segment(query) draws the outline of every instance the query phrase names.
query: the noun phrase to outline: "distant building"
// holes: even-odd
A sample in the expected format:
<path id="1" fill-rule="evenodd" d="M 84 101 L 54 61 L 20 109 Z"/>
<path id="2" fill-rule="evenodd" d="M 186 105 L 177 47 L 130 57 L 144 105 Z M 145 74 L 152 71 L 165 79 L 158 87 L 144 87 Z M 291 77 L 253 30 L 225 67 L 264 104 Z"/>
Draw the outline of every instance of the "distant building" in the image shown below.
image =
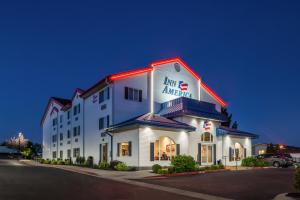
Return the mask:
<path id="1" fill-rule="evenodd" d="M 227 165 L 233 165 L 240 164 L 242 159 L 252 155 L 252 139 L 259 136 L 248 132 L 221 126 L 222 122 L 226 122 L 227 118 L 221 111 L 226 104 L 213 90 L 209 88 L 193 70 L 179 58 L 174 58 L 151 63 L 146 67 L 107 76 L 85 91 L 77 89 L 70 100 L 54 97 L 50 98 L 42 119 L 41 124 L 43 131 L 43 158 L 53 159 L 60 158 L 64 159 L 69 158 L 74 159 L 79 156 L 87 157 L 93 156 L 95 162 L 117 160 L 124 162 L 129 166 L 144 167 L 149 167 L 156 163 L 165 166 L 170 165 L 170 159 L 174 156 L 180 154 L 191 155 L 200 165 L 210 165 L 215 164 L 219 161 Z"/>
<path id="2" fill-rule="evenodd" d="M 11 148 L 10 148 L 6 146 L 0 146 L 0 158 L 8 158 L 8 156 L 17 155 L 19 155 L 20 154 L 18 150 Z"/>
<path id="3" fill-rule="evenodd" d="M 278 151 L 283 153 L 287 153 L 291 155 L 295 161 L 300 162 L 300 147 L 291 146 L 280 144 L 273 144 L 274 147 L 278 147 L 279 148 Z M 267 153 L 267 147 L 272 144 L 262 143 L 260 144 L 254 144 L 252 148 L 252 154 L 254 155 L 258 155 Z"/>

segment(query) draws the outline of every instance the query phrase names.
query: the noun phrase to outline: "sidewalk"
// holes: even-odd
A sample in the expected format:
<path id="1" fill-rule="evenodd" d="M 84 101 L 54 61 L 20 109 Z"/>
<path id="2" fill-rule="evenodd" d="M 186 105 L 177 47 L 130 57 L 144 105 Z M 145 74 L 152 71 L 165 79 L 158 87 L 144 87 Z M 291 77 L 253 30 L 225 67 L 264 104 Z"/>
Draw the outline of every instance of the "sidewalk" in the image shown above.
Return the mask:
<path id="1" fill-rule="evenodd" d="M 21 160 L 19 161 L 25 164 L 35 166 L 46 167 L 57 168 L 69 171 L 76 172 L 84 173 L 104 178 L 109 178 L 109 179 L 113 178 L 124 179 L 137 179 L 150 177 L 157 176 L 157 174 L 151 172 L 151 170 L 128 171 L 122 171 L 106 170 L 96 169 L 84 167 L 77 166 L 63 165 L 59 165 L 41 164 L 35 161 L 29 160 Z"/>

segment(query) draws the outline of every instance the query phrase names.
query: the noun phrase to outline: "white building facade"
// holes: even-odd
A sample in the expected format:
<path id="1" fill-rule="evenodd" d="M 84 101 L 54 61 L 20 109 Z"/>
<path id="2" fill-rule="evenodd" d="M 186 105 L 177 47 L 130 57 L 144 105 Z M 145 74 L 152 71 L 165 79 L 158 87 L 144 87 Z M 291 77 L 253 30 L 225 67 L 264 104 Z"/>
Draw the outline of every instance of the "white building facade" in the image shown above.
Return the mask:
<path id="1" fill-rule="evenodd" d="M 227 105 L 216 93 L 212 91 L 190 67 L 179 58 L 174 58 L 151 63 L 148 67 L 110 75 L 101 80 L 93 86 L 85 91 L 77 89 L 71 99 L 63 99 L 55 97 L 50 98 L 41 123 L 43 131 L 43 158 L 48 159 L 86 157 L 92 156 L 95 163 L 114 160 L 124 161 L 127 165 L 142 168 L 147 168 L 157 163 L 165 166 L 169 165 L 172 157 L 179 154 L 191 155 L 202 165 L 211 165 L 220 162 L 227 165 L 239 165 L 242 159 L 251 155 L 252 150 L 251 139 L 258 137 L 253 134 L 221 126 L 222 122 L 226 122 L 228 118 L 220 111 Z"/>

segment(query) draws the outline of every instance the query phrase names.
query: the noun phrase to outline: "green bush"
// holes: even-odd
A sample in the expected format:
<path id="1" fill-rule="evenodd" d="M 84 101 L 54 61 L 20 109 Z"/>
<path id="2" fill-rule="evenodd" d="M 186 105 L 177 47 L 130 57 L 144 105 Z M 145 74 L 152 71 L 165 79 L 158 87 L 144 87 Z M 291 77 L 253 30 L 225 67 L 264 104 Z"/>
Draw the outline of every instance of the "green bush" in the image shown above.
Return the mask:
<path id="1" fill-rule="evenodd" d="M 266 162 L 255 157 L 246 157 L 248 158 L 244 158 L 242 161 L 242 164 L 241 165 L 245 167 L 263 167 L 269 165 Z"/>
<path id="2" fill-rule="evenodd" d="M 57 163 L 57 162 L 54 158 L 51 162 L 52 165 L 56 165 Z"/>
<path id="3" fill-rule="evenodd" d="M 222 164 L 217 165 L 219 166 L 219 169 L 225 169 L 225 166 Z"/>
<path id="4" fill-rule="evenodd" d="M 110 167 L 109 163 L 105 162 L 100 162 L 99 164 L 99 168 L 105 170 L 109 168 Z"/>
<path id="5" fill-rule="evenodd" d="M 175 172 L 175 171 L 174 167 L 171 166 L 167 168 L 169 174 L 171 174 Z"/>
<path id="6" fill-rule="evenodd" d="M 44 161 L 44 164 L 51 164 L 51 160 L 47 159 Z"/>
<path id="7" fill-rule="evenodd" d="M 69 159 L 65 159 L 65 165 L 72 165 L 73 163 L 71 158 L 67 158 Z"/>
<path id="8" fill-rule="evenodd" d="M 75 163 L 78 165 L 84 165 L 85 163 L 85 157 L 76 157 L 76 159 Z"/>
<path id="9" fill-rule="evenodd" d="M 171 160 L 171 166 L 174 167 L 174 171 L 177 173 L 184 172 L 195 171 L 196 167 L 196 163 L 193 157 L 192 156 L 182 155 L 175 155 Z"/>
<path id="10" fill-rule="evenodd" d="M 159 169 L 157 173 L 160 174 L 168 174 L 168 169 Z"/>
<path id="11" fill-rule="evenodd" d="M 118 171 L 127 171 L 128 169 L 128 167 L 125 163 L 121 162 L 119 163 L 115 166 L 115 169 Z"/>
<path id="12" fill-rule="evenodd" d="M 116 166 L 120 163 L 121 163 L 121 161 L 115 160 L 114 160 L 110 162 L 110 167 L 111 169 L 115 169 Z"/>
<path id="13" fill-rule="evenodd" d="M 162 165 L 156 164 L 155 163 L 152 167 L 153 174 L 154 173 L 158 173 L 158 170 L 163 168 L 160 166 Z"/>
<path id="14" fill-rule="evenodd" d="M 88 167 L 92 168 L 93 166 L 93 157 L 91 156 L 89 156 L 85 162 L 85 165 Z"/>
<path id="15" fill-rule="evenodd" d="M 300 168 L 297 168 L 295 172 L 294 179 L 294 186 L 296 190 L 300 191 Z"/>
<path id="16" fill-rule="evenodd" d="M 210 168 L 210 170 L 218 170 L 219 168 L 219 166 L 217 165 L 211 165 Z"/>
<path id="17" fill-rule="evenodd" d="M 65 165 L 65 163 L 62 159 L 58 159 L 57 162 L 58 165 Z"/>
<path id="18" fill-rule="evenodd" d="M 45 163 L 45 159 L 42 159 L 42 158 L 38 160 L 39 163 L 44 164 Z"/>

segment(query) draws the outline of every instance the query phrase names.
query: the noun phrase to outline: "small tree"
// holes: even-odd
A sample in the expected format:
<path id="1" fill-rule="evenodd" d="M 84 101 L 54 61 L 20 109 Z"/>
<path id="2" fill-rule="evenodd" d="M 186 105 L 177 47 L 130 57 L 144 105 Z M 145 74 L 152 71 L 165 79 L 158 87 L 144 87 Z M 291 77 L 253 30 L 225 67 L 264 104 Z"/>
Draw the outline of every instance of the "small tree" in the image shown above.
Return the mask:
<path id="1" fill-rule="evenodd" d="M 238 124 L 237 121 L 235 121 L 232 126 L 233 129 L 237 129 L 238 128 Z"/>
<path id="2" fill-rule="evenodd" d="M 24 148 L 21 152 L 22 156 L 27 159 L 30 158 L 31 158 L 32 154 L 32 149 L 30 148 Z"/>
<path id="3" fill-rule="evenodd" d="M 296 171 L 294 177 L 294 186 L 296 190 L 300 191 L 300 168 L 296 169 Z"/>

